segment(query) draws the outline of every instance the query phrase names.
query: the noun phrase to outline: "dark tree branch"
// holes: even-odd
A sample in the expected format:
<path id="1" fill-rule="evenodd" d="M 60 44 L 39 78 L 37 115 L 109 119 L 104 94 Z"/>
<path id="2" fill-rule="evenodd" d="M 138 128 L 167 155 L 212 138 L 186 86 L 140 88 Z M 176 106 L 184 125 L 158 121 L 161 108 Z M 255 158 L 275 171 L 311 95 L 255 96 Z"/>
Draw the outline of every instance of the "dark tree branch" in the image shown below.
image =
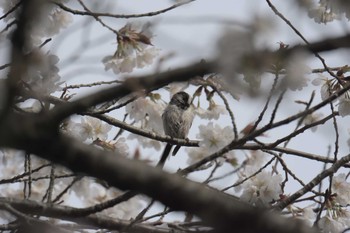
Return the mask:
<path id="1" fill-rule="evenodd" d="M 266 212 L 261 209 L 254 208 L 237 200 L 230 196 L 200 184 L 184 179 L 177 175 L 168 174 L 157 168 L 150 167 L 138 161 L 129 160 L 120 156 L 84 145 L 71 138 L 66 137 L 62 135 L 44 141 L 45 146 L 42 146 L 43 141 L 36 138 L 26 138 L 26 143 L 20 143 L 16 142 L 16 148 L 25 150 L 36 154 L 45 159 L 62 164 L 74 171 L 83 173 L 106 181 L 111 185 L 121 189 L 132 190 L 143 193 L 151 197 L 160 201 L 175 210 L 183 210 L 194 214 L 200 217 L 209 224 L 215 227 L 221 232 L 227 232 L 233 229 L 246 232 L 312 232 L 312 229 L 298 224 L 291 224 L 291 221 Z"/>
<path id="2" fill-rule="evenodd" d="M 135 77 L 130 77 L 122 84 L 118 86 L 110 88 L 88 96 L 73 102 L 69 102 L 64 105 L 57 106 L 49 113 L 48 117 L 51 118 L 52 122 L 57 124 L 69 116 L 76 113 L 81 113 L 87 110 L 91 107 L 104 102 L 123 97 L 133 92 L 140 91 L 144 89 L 149 90 L 154 90 L 164 86 L 172 82 L 177 82 L 186 81 L 197 76 L 201 76 L 214 71 L 214 63 L 205 62 L 201 62 L 182 68 L 157 74 L 145 76 L 139 78 Z"/>
<path id="3" fill-rule="evenodd" d="M 196 0 L 187 0 L 189 1 L 181 2 L 177 3 L 167 8 L 161 10 L 140 14 L 127 14 L 129 15 L 123 14 L 122 14 L 100 13 L 87 11 L 81 11 L 72 9 L 63 4 L 59 2 L 53 1 L 53 3 L 60 7 L 62 9 L 75 15 L 80 15 L 84 16 L 85 15 L 95 17 L 103 17 L 122 18 L 126 18 L 124 19 L 130 18 L 134 18 L 149 17 L 158 15 L 174 9 L 181 6 L 192 2 Z"/>

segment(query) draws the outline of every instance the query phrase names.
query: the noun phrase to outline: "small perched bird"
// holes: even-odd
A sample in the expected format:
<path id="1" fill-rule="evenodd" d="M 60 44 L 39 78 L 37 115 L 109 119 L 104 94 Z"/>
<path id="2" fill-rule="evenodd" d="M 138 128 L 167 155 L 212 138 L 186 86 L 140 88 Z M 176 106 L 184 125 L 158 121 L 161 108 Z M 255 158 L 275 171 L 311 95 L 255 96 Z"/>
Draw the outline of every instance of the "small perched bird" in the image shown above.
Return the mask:
<path id="1" fill-rule="evenodd" d="M 173 138 L 184 139 L 187 137 L 190 127 L 191 127 L 194 116 L 193 110 L 191 106 L 191 100 L 189 95 L 185 92 L 181 91 L 173 95 L 169 103 L 165 109 L 163 115 L 162 113 L 163 126 L 165 134 Z M 168 143 L 165 148 L 161 158 L 157 165 L 162 167 L 164 165 L 165 161 L 170 153 L 173 145 Z M 177 153 L 181 146 L 176 146 L 173 152 L 173 156 Z"/>

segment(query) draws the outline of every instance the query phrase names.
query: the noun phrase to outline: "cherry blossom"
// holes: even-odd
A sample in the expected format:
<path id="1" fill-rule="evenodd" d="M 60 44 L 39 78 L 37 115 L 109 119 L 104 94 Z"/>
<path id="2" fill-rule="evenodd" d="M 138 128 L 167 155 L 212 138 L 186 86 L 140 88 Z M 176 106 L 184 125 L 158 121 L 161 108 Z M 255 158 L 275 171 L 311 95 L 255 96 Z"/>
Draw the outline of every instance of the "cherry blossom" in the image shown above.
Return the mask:
<path id="1" fill-rule="evenodd" d="M 33 61 L 29 66 L 26 74 L 23 79 L 27 86 L 29 86 L 30 90 L 37 93 L 44 94 L 48 95 L 61 89 L 60 85 L 64 82 L 59 80 L 62 78 L 58 75 L 59 70 L 57 66 L 60 59 L 55 55 L 48 53 L 42 55 L 34 52 L 28 56 L 33 57 Z"/>
<path id="2" fill-rule="evenodd" d="M 117 40 L 118 44 L 118 48 L 114 55 L 105 56 L 102 60 L 106 70 L 112 70 L 115 74 L 124 73 L 128 73 L 132 72 L 134 68 L 142 68 L 153 63 L 154 58 L 158 55 L 159 49 L 152 47 L 151 41 L 152 35 L 150 31 L 149 24 L 145 24 L 142 28 L 138 30 L 135 24 L 128 23 L 122 28 L 118 32 Z"/>
<path id="3" fill-rule="evenodd" d="M 345 206 L 349 204 L 350 202 L 350 191 L 349 193 L 350 187 L 350 183 L 346 181 L 346 175 L 343 173 L 333 177 L 332 188 L 332 192 L 335 193 L 336 193 L 335 200 L 338 203 L 343 206 Z"/>
<path id="4" fill-rule="evenodd" d="M 288 87 L 289 88 L 294 91 L 297 90 L 302 90 L 302 88 L 306 87 L 309 80 L 306 77 L 306 75 L 311 73 L 311 68 L 304 64 L 307 57 L 307 54 L 303 53 L 295 53 L 289 60 L 288 58 L 288 63 L 285 70 L 286 70 L 286 75 L 284 79 Z"/>
<path id="5" fill-rule="evenodd" d="M 54 5 L 50 5 L 44 9 L 49 12 L 45 14 L 41 14 L 37 15 L 38 19 L 32 29 L 30 36 L 30 40 L 27 44 L 28 48 L 27 47 L 28 51 L 32 50 L 33 48 L 41 44 L 43 38 L 47 37 L 51 37 L 58 34 L 61 30 L 66 28 L 73 22 L 73 18 L 70 14 Z M 7 13 L 11 9 L 20 1 L 17 0 L 8 0 L 0 2 L 0 8 L 2 8 L 3 13 Z M 17 16 L 17 10 L 9 14 L 5 19 L 5 21 L 10 21 Z M 61 0 L 61 2 L 65 2 L 65 0 Z"/>
<path id="6" fill-rule="evenodd" d="M 149 130 L 155 132 L 159 134 L 164 134 L 163 129 L 163 125 L 158 122 L 162 122 L 161 117 L 164 110 L 165 106 L 164 102 L 163 102 L 154 98 L 146 98 L 140 97 L 126 106 L 126 111 L 129 115 L 130 119 L 134 119 L 136 123 L 138 123 L 141 128 Z"/>
<path id="7" fill-rule="evenodd" d="M 303 122 L 305 125 L 309 125 L 315 122 L 316 122 L 321 119 L 324 115 L 323 113 L 313 113 L 308 115 L 304 118 Z M 311 128 L 311 130 L 312 132 L 316 132 L 317 128 L 317 126 L 315 126 Z"/>
<path id="8" fill-rule="evenodd" d="M 213 153 L 218 151 L 230 143 L 233 138 L 233 132 L 231 127 L 227 126 L 223 128 L 219 125 L 211 122 L 206 125 L 199 125 L 199 132 L 196 137 L 200 140 L 199 144 L 200 148 L 187 148 L 186 150 L 188 154 L 188 163 L 192 164 L 204 158 Z M 217 161 L 221 163 L 225 161 L 231 162 L 229 160 L 234 158 L 235 156 L 233 152 L 229 152 L 224 154 L 221 159 L 220 157 Z"/>
<path id="9" fill-rule="evenodd" d="M 342 96 L 339 100 L 339 105 L 338 107 L 339 115 L 343 117 L 350 115 L 350 98 L 347 96 Z"/>
<path id="10" fill-rule="evenodd" d="M 200 125 L 199 128 L 199 133 L 197 134 L 197 138 L 202 140 L 199 142 L 199 146 L 206 149 L 209 153 L 215 152 L 221 149 L 228 144 L 233 138 L 233 131 L 231 127 L 227 126 L 223 128 L 219 125 L 211 122 L 207 125 Z"/>
<path id="11" fill-rule="evenodd" d="M 326 24 L 335 20 L 341 20 L 342 16 L 345 13 L 346 18 L 349 18 L 350 8 L 348 1 L 338 0 L 319 0 L 317 5 L 316 6 L 309 2 L 307 5 L 308 9 L 309 17 L 313 18 L 316 23 L 321 23 Z"/>
<path id="12" fill-rule="evenodd" d="M 269 172 L 263 171 L 246 182 L 242 184 L 242 189 L 243 191 L 241 195 L 241 199 L 253 204 L 260 206 L 268 206 L 270 202 L 274 201 L 279 199 L 279 196 L 282 192 L 280 185 L 282 181 L 282 175 L 273 175 Z"/>
<path id="13" fill-rule="evenodd" d="M 343 81 L 344 77 L 341 75 L 337 78 L 341 81 L 339 81 L 336 79 L 328 79 L 323 77 L 315 79 L 312 83 L 317 86 L 322 84 L 320 92 L 322 100 L 326 100 L 331 95 L 336 92 L 339 91 L 344 88 L 345 82 Z M 350 115 L 350 92 L 348 91 L 343 94 L 343 95 L 339 97 L 336 101 L 339 101 L 338 107 L 339 115 L 343 117 Z"/>
<path id="14" fill-rule="evenodd" d="M 105 140 L 107 139 L 108 133 L 111 130 L 112 126 L 108 124 L 104 123 L 100 120 L 92 117 L 86 116 L 81 118 L 81 122 L 77 123 L 73 121 L 69 121 L 67 126 L 66 128 L 68 133 L 82 141 L 86 141 L 88 139 L 97 140 L 95 139 Z"/>
<path id="15" fill-rule="evenodd" d="M 343 232 L 343 231 L 346 227 L 346 225 L 345 225 L 339 221 L 336 220 L 328 216 L 324 216 L 319 220 L 318 225 L 322 230 L 322 232 L 327 233 L 339 233 Z"/>
<path id="16" fill-rule="evenodd" d="M 328 24 L 326 23 L 331 22 L 334 20 L 339 19 L 339 15 L 338 15 L 324 5 L 322 4 L 313 9 L 309 10 L 309 17 L 313 18 L 316 23 L 321 23 Z"/>
<path id="17" fill-rule="evenodd" d="M 187 163 L 189 164 L 193 164 L 201 160 L 209 155 L 208 151 L 204 148 L 188 148 L 184 149 L 186 150 L 188 156 Z"/>
<path id="18" fill-rule="evenodd" d="M 218 105 L 214 103 L 213 104 L 209 104 L 211 105 L 206 109 L 200 108 L 202 107 L 197 107 L 195 108 L 195 112 L 200 118 L 204 119 L 213 120 L 213 119 L 217 120 L 222 115 L 226 115 L 227 113 L 227 111 L 225 107 L 221 105 Z"/>

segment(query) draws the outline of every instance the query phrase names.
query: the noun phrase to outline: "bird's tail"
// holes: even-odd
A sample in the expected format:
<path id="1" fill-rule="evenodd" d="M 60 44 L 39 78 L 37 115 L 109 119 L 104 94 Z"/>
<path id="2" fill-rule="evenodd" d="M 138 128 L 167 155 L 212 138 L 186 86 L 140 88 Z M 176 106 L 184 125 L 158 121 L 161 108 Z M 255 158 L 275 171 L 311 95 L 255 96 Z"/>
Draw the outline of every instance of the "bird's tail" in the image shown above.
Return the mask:
<path id="1" fill-rule="evenodd" d="M 165 162 L 169 155 L 172 148 L 172 145 L 168 143 L 165 148 L 162 154 L 161 158 L 158 163 L 157 166 L 157 167 L 161 167 L 162 168 L 164 166 Z"/>

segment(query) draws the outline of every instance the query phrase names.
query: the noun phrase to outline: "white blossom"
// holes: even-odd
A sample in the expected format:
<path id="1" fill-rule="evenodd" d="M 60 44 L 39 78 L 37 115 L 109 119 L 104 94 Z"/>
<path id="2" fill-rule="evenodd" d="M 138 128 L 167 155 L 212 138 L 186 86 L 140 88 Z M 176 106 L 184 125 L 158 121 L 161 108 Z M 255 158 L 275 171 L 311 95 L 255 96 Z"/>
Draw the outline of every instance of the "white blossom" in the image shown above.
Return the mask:
<path id="1" fill-rule="evenodd" d="M 300 219 L 302 219 L 311 227 L 316 216 L 316 213 L 314 211 L 312 206 L 309 206 L 302 209 L 302 215 L 304 217 Z"/>
<path id="2" fill-rule="evenodd" d="M 68 13 L 65 11 L 59 8 L 54 8 L 49 15 L 47 23 L 49 23 L 48 24 L 46 28 L 45 36 L 49 37 L 57 34 L 61 31 L 59 30 L 66 28 L 72 23 L 73 19 L 70 13 Z"/>
<path id="3" fill-rule="evenodd" d="M 186 150 L 188 157 L 187 163 L 191 165 L 203 159 L 209 155 L 208 151 L 206 149 L 199 147 L 201 148 L 186 148 Z"/>
<path id="4" fill-rule="evenodd" d="M 336 14 L 332 11 L 328 9 L 324 6 L 323 5 L 319 5 L 319 6 L 310 10 L 309 11 L 309 17 L 315 19 L 313 20 L 317 23 L 322 23 L 326 24 L 329 22 L 331 22 L 336 19 L 339 19 L 339 15 Z"/>
<path id="5" fill-rule="evenodd" d="M 199 143 L 200 148 L 186 148 L 188 155 L 188 164 L 192 164 L 223 148 L 225 146 L 233 139 L 233 132 L 231 127 L 227 127 L 223 128 L 217 124 L 214 125 L 211 121 L 208 125 L 199 125 L 199 134 L 197 134 L 197 138 L 202 140 Z M 232 159 L 234 156 L 233 152 L 227 152 L 222 157 L 217 160 L 220 163 L 227 160 Z"/>
<path id="6" fill-rule="evenodd" d="M 195 110 L 195 112 L 200 118 L 205 119 L 211 120 L 213 119 L 217 120 L 222 115 L 226 115 L 227 113 L 227 111 L 225 107 L 221 105 L 213 104 L 209 106 L 208 109 L 204 109 L 200 107 L 196 107 Z"/>
<path id="7" fill-rule="evenodd" d="M 36 20 L 37 24 L 33 27 L 31 34 L 31 44 L 34 46 L 38 46 L 41 42 L 43 37 L 44 38 L 51 37 L 58 34 L 61 30 L 67 28 L 69 24 L 70 25 L 73 20 L 73 18 L 71 14 L 55 6 L 51 6 L 53 7 L 50 7 L 48 14 L 41 15 L 39 20 Z"/>
<path id="8" fill-rule="evenodd" d="M 347 209 L 341 208 L 340 209 L 338 212 L 338 221 L 343 223 L 347 228 L 350 227 L 350 213 Z"/>
<path id="9" fill-rule="evenodd" d="M 90 185 L 93 181 L 93 179 L 87 177 L 83 177 L 83 178 L 76 182 L 74 184 L 70 190 L 69 191 L 70 193 L 74 192 L 78 197 L 79 198 L 84 201 L 88 198 L 84 196 L 90 194 Z"/>
<path id="10" fill-rule="evenodd" d="M 331 79 L 331 80 L 324 78 L 318 78 L 312 81 L 313 85 L 318 85 L 322 84 L 321 89 L 321 96 L 322 100 L 326 100 L 328 98 L 333 94 L 343 89 L 345 84 L 341 81 L 336 80 L 338 79 Z M 338 108 L 339 115 L 343 117 L 350 115 L 350 95 L 349 91 L 348 91 L 337 99 L 335 101 L 339 101 Z M 345 77 L 340 76 L 339 79 L 343 79 Z"/>
<path id="11" fill-rule="evenodd" d="M 305 66 L 306 57 L 307 59 L 307 54 L 298 52 L 300 53 L 293 54 L 289 59 L 286 68 L 286 73 L 285 80 L 289 88 L 294 91 L 297 90 L 302 90 L 302 88 L 307 86 L 307 82 L 309 81 L 305 74 L 311 74 L 311 68 L 306 65 Z"/>
<path id="12" fill-rule="evenodd" d="M 102 202 L 106 200 L 107 191 L 105 187 L 104 187 L 100 184 L 96 183 L 91 180 L 84 184 L 88 187 L 89 191 L 83 194 L 87 205 L 95 205 Z"/>
<path id="13" fill-rule="evenodd" d="M 241 195 L 241 199 L 250 203 L 260 206 L 268 206 L 270 202 L 274 201 L 279 199 L 279 195 L 282 194 L 281 186 L 280 185 L 282 181 L 282 175 L 271 175 L 271 173 L 263 171 L 242 184 L 242 188 L 243 192 Z"/>
<path id="14" fill-rule="evenodd" d="M 114 55 L 105 56 L 102 60 L 106 70 L 112 70 L 115 74 L 124 73 L 128 73 L 132 72 L 134 68 L 142 68 L 148 65 L 152 64 L 153 60 L 159 54 L 159 49 L 152 47 L 151 41 L 152 35 L 148 24 L 145 24 L 142 29 L 138 30 L 134 24 L 128 23 L 122 28 L 118 31 L 117 43 L 118 41 L 118 46 L 117 50 Z"/>
<path id="15" fill-rule="evenodd" d="M 100 120 L 92 117 L 86 116 L 81 118 L 81 122 L 77 123 L 73 121 L 69 121 L 66 128 L 67 128 L 67 132 L 72 135 L 72 136 L 81 140 L 81 141 L 85 141 L 88 139 L 97 140 L 95 139 L 106 140 L 108 136 L 108 132 L 111 130 L 112 126 L 108 124 L 104 123 Z"/>
<path id="16" fill-rule="evenodd" d="M 136 122 L 140 121 L 144 119 L 147 113 L 145 110 L 147 108 L 151 106 L 153 102 L 146 98 L 140 97 L 128 104 L 127 104 L 125 109 L 131 120 L 132 119 L 136 121 Z"/>
<path id="17" fill-rule="evenodd" d="M 304 118 L 303 122 L 305 125 L 309 125 L 314 123 L 315 122 L 319 121 L 323 116 L 323 114 L 321 113 L 311 113 L 313 114 L 309 114 Z M 311 129 L 312 132 L 315 132 L 317 130 L 317 126 L 313 126 Z"/>
<path id="18" fill-rule="evenodd" d="M 247 161 L 246 165 L 244 169 L 246 177 L 251 175 L 260 169 L 266 162 L 268 158 L 267 154 L 262 152 L 263 151 L 251 151 L 247 160 Z"/>
<path id="19" fill-rule="evenodd" d="M 99 119 L 87 116 L 87 117 L 82 118 L 82 124 L 86 124 L 87 125 L 91 128 L 93 133 L 91 137 L 93 140 L 97 139 L 106 140 L 108 136 L 108 132 L 111 130 L 112 126 L 106 123 L 104 123 L 100 120 Z"/>
<path id="20" fill-rule="evenodd" d="M 349 97 L 344 96 L 339 99 L 339 103 L 338 110 L 340 116 L 344 117 L 350 115 L 350 101 Z"/>
<path id="21" fill-rule="evenodd" d="M 350 191 L 349 193 L 350 187 L 350 183 L 346 181 L 346 175 L 343 173 L 333 177 L 332 186 L 332 192 L 335 193 L 336 193 L 335 199 L 340 205 L 345 206 L 349 204 L 350 204 Z"/>
<path id="22" fill-rule="evenodd" d="M 57 66 L 59 59 L 56 55 L 53 55 L 48 53 L 43 55 L 35 52 L 30 55 L 32 59 L 31 58 L 31 63 L 29 63 L 28 69 L 26 73 L 23 78 L 23 80 L 30 89 L 31 91 L 45 95 L 48 95 L 61 89 L 60 85 L 64 82 L 60 81 L 61 77 L 58 75 L 59 70 Z"/>
<path id="23" fill-rule="evenodd" d="M 199 134 L 197 134 L 197 138 L 202 140 L 199 142 L 199 146 L 207 150 L 209 154 L 217 151 L 221 149 L 228 144 L 233 138 L 233 131 L 231 127 L 227 126 L 224 128 L 217 124 L 214 125 L 211 121 L 208 125 L 200 125 L 199 128 Z"/>
<path id="24" fill-rule="evenodd" d="M 312 7 L 310 3 L 308 6 L 309 10 L 309 17 L 313 18 L 316 23 L 322 23 L 326 24 L 335 20 L 340 20 L 343 13 L 345 13 L 348 18 L 348 16 L 350 11 L 350 5 L 348 1 L 340 0 L 319 0 L 317 5 Z"/>
<path id="25" fill-rule="evenodd" d="M 318 223 L 319 228 L 321 229 L 323 233 L 341 233 L 346 227 L 343 223 L 332 218 L 328 216 L 325 216 L 321 218 Z"/>
<path id="26" fill-rule="evenodd" d="M 123 137 L 121 137 L 116 140 L 110 142 L 110 144 L 113 144 L 115 148 L 114 150 L 118 153 L 117 154 L 126 156 L 127 155 L 129 154 L 129 147 L 125 138 Z"/>
<path id="27" fill-rule="evenodd" d="M 29 51 L 40 44 L 43 38 L 47 37 L 51 37 L 58 34 L 62 29 L 67 28 L 70 23 L 74 20 L 71 14 L 61 9 L 57 6 L 52 4 L 50 5 L 46 5 L 44 13 L 37 12 L 38 14 L 33 16 L 37 18 L 31 27 L 31 32 L 29 36 L 29 40 L 27 42 L 28 48 L 25 48 Z M 11 9 L 20 1 L 17 0 L 4 0 L 0 2 L 0 7 L 3 11 L 3 13 L 7 13 Z M 7 16 L 4 20 L 7 21 L 13 20 L 18 14 L 18 10 L 22 6 L 20 5 L 18 9 Z"/>
<path id="28" fill-rule="evenodd" d="M 163 112 L 165 107 L 164 103 L 160 101 L 152 100 L 149 98 L 144 98 L 140 97 L 126 106 L 126 113 L 128 113 L 130 118 L 134 120 L 141 123 L 141 128 L 149 130 L 160 134 L 164 134 L 163 129 L 163 125 L 159 122 L 163 122 L 161 116 Z"/>
<path id="29" fill-rule="evenodd" d="M 151 65 L 155 57 L 158 55 L 159 51 L 159 50 L 153 47 L 150 47 L 136 52 L 136 58 L 135 56 L 136 62 L 137 69 L 138 68 L 142 68 L 148 65 Z"/>
<path id="30" fill-rule="evenodd" d="M 81 141 L 86 141 L 87 139 L 92 137 L 92 129 L 88 126 L 90 125 L 85 125 L 81 123 L 77 123 L 73 121 L 69 121 L 67 124 L 67 126 L 65 128 L 67 133 L 77 139 Z"/>
<path id="31" fill-rule="evenodd" d="M 136 65 L 136 61 L 133 59 L 129 57 L 124 58 L 122 59 L 112 56 L 105 56 L 102 61 L 105 66 L 105 70 L 107 71 L 111 69 L 112 69 L 115 74 L 122 73 L 130 73 Z"/>

